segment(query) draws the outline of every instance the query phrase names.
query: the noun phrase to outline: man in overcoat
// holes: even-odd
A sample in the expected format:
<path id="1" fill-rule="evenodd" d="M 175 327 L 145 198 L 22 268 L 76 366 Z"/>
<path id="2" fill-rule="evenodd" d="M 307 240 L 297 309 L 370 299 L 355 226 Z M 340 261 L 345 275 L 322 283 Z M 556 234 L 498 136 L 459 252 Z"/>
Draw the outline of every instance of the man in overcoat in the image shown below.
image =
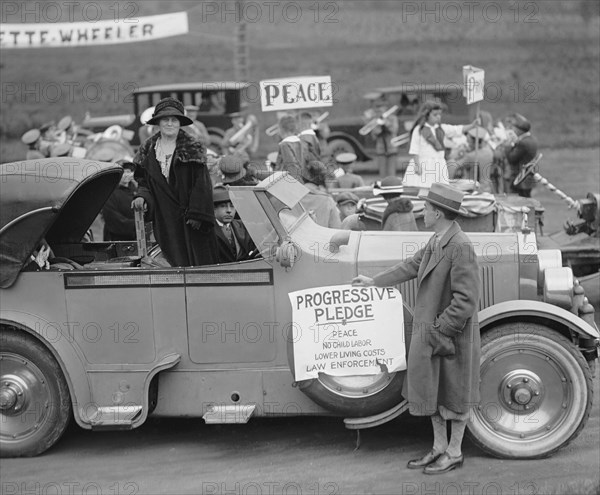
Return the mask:
<path id="1" fill-rule="evenodd" d="M 431 416 L 434 434 L 433 449 L 421 458 L 408 462 L 408 469 L 422 469 L 425 474 L 436 474 L 446 472 L 463 464 L 461 445 L 470 409 L 479 402 L 480 339 L 477 315 L 480 283 L 478 263 L 472 244 L 454 220 L 460 211 L 463 193 L 449 185 L 434 183 L 425 198 L 425 225 L 435 231 L 429 242 L 411 258 L 371 278 L 359 274 L 353 281 L 353 285 L 391 286 L 416 278 L 418 285 L 413 321 L 413 330 L 408 356 L 408 366 L 402 395 L 408 400 L 411 414 L 419 416 Z M 445 427 L 448 419 L 452 424 L 451 440 L 449 444 Z"/>

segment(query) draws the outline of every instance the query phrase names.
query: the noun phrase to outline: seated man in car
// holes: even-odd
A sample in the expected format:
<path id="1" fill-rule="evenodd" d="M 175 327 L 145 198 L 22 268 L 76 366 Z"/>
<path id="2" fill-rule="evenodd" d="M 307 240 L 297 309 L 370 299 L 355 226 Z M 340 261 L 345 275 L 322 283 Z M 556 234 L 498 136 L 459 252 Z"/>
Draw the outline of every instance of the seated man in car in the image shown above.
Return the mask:
<path id="1" fill-rule="evenodd" d="M 228 190 L 223 186 L 216 186 L 213 190 L 213 200 L 216 223 L 215 231 L 217 239 L 218 251 L 218 263 L 226 263 L 247 260 L 253 258 L 257 250 L 255 245 L 241 220 L 235 219 L 236 210 L 230 199 Z"/>

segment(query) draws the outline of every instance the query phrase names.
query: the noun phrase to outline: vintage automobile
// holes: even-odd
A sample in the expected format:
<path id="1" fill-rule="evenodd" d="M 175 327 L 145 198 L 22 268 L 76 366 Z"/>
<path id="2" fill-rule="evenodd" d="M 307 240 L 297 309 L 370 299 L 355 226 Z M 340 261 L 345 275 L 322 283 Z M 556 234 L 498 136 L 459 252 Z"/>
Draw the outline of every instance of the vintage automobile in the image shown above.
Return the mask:
<path id="1" fill-rule="evenodd" d="M 231 196 L 260 253 L 249 261 L 198 267 L 161 266 L 154 257 L 138 257 L 135 243 L 85 243 L 80 240 L 121 178 L 122 170 L 117 164 L 62 158 L 1 164 L 0 169 L 0 452 L 2 456 L 32 456 L 44 452 L 60 438 L 71 417 L 84 429 L 130 429 L 140 426 L 149 417 L 201 417 L 208 423 L 243 423 L 257 416 L 331 415 L 346 419 L 349 428 L 364 428 L 391 420 L 407 408 L 400 394 L 405 372 L 378 368 L 375 373 L 347 376 L 319 373 L 316 378 L 296 380 L 294 373 L 296 330 L 288 294 L 305 289 L 347 284 L 357 273 L 373 274 L 406 257 L 429 240 L 428 232 L 353 232 L 323 228 L 314 223 L 299 201 L 308 190 L 283 172 L 275 173 L 254 187 L 230 187 Z M 547 457 L 576 437 L 585 426 L 592 403 L 592 379 L 600 336 L 593 322 L 594 311 L 568 267 L 561 267 L 560 252 L 537 250 L 534 233 L 471 233 L 471 238 L 481 262 L 480 326 L 482 335 L 481 402 L 474 410 L 469 429 L 474 442 L 492 455 L 509 458 Z M 380 329 L 400 338 L 410 333 L 417 284 L 413 281 L 402 284 L 404 328 L 393 325 Z M 47 260 L 39 255 L 53 249 Z"/>
<path id="2" fill-rule="evenodd" d="M 101 132 L 110 126 L 117 126 L 135 132 L 130 144 L 140 146 L 140 129 L 143 125 L 140 119 L 143 111 L 155 105 L 162 98 L 172 96 L 178 99 L 186 105 L 197 105 L 199 109 L 197 119 L 205 125 L 211 137 L 211 144 L 218 148 L 225 131 L 232 126 L 230 114 L 240 111 L 243 102 L 247 100 L 250 83 L 225 81 L 207 82 L 178 83 L 141 87 L 132 91 L 131 96 L 133 103 L 133 114 L 106 116 L 93 116 L 87 115 L 81 126 L 96 132 Z"/>
<path id="3" fill-rule="evenodd" d="M 443 103 L 447 109 L 443 115 L 443 122 L 450 124 L 463 124 L 471 121 L 475 116 L 474 105 L 468 106 L 462 92 L 462 84 L 425 84 L 409 83 L 398 86 L 378 88 L 364 95 L 365 100 L 369 102 L 380 99 L 384 99 L 389 107 L 397 105 L 398 109 L 396 113 L 400 124 L 400 134 L 406 133 L 411 129 L 421 104 L 428 100 L 434 100 Z M 360 161 L 368 161 L 374 157 L 375 142 L 371 134 L 362 135 L 358 132 L 366 123 L 362 116 L 330 119 L 329 124 L 331 132 L 328 138 L 328 143 L 333 156 L 343 152 L 354 152 Z"/>

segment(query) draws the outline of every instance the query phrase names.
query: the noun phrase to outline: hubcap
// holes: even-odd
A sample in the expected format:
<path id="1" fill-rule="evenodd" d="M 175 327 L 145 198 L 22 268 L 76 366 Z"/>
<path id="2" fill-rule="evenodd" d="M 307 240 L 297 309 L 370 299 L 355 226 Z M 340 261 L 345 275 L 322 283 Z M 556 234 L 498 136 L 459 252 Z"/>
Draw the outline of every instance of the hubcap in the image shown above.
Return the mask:
<path id="1" fill-rule="evenodd" d="M 509 440 L 536 440 L 554 433 L 563 423 L 570 413 L 569 406 L 574 400 L 572 387 L 568 370 L 558 358 L 530 344 L 520 342 L 519 346 L 510 346 L 490 355 L 481 368 L 481 400 L 475 414 L 481 418 L 482 424 L 495 435 L 499 435 Z"/>
<path id="2" fill-rule="evenodd" d="M 9 353 L 1 353 L 0 358 L 0 420 L 2 428 L 0 434 L 3 441 L 18 441 L 34 433 L 48 417 L 48 410 L 50 406 L 51 392 L 49 385 L 42 371 L 32 362 L 20 356 Z"/>

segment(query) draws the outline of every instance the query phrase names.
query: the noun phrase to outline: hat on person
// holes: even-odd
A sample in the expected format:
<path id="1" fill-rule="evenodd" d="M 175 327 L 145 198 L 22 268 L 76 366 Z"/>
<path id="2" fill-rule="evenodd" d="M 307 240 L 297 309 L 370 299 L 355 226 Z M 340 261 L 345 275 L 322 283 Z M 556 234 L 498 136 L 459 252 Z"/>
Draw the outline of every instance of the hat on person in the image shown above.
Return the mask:
<path id="1" fill-rule="evenodd" d="M 233 182 L 242 178 L 246 175 L 246 171 L 243 166 L 244 164 L 243 159 L 240 155 L 236 154 L 228 155 L 222 157 L 219 162 L 219 167 L 224 176 L 223 183 L 228 183 Z"/>
<path id="2" fill-rule="evenodd" d="M 516 113 L 513 116 L 513 123 L 512 125 L 523 132 L 529 132 L 531 128 L 531 123 L 523 115 Z"/>
<path id="3" fill-rule="evenodd" d="M 478 126 L 473 128 L 468 131 L 468 135 L 476 139 L 484 140 L 485 141 L 489 139 L 489 134 L 485 128 Z"/>
<path id="4" fill-rule="evenodd" d="M 357 159 L 357 155 L 351 152 L 344 152 L 346 153 L 341 153 L 336 156 L 335 159 L 338 164 L 345 165 L 350 164 L 356 161 Z"/>
<path id="5" fill-rule="evenodd" d="M 394 176 L 388 176 L 382 180 L 375 183 L 373 190 L 373 196 L 391 194 L 400 194 L 404 193 L 404 189 L 401 178 Z"/>
<path id="6" fill-rule="evenodd" d="M 230 199 L 229 192 L 225 186 L 218 185 L 213 188 L 213 204 L 216 205 L 220 203 L 232 201 Z"/>
<path id="7" fill-rule="evenodd" d="M 443 183 L 433 183 L 430 188 L 426 196 L 419 195 L 419 198 L 423 199 L 432 204 L 440 208 L 456 213 L 463 213 L 466 211 L 461 206 L 465 193 L 455 188 Z"/>
<path id="8" fill-rule="evenodd" d="M 73 122 L 73 120 L 71 116 L 67 115 L 60 119 L 57 125 L 57 129 L 61 131 L 65 131 L 66 130 L 70 127 Z"/>
<path id="9" fill-rule="evenodd" d="M 31 129 L 23 134 L 21 138 L 21 140 L 24 144 L 29 145 L 35 143 L 41 136 L 40 130 L 36 129 Z"/>
<path id="10" fill-rule="evenodd" d="M 55 125 L 55 122 L 53 121 L 49 121 L 51 122 L 47 122 L 41 125 L 39 129 L 42 134 L 47 131 Z"/>
<path id="11" fill-rule="evenodd" d="M 358 196 L 351 192 L 345 192 L 338 195 L 336 201 L 338 205 L 342 205 L 348 203 L 358 204 L 359 200 Z"/>
<path id="12" fill-rule="evenodd" d="M 167 97 L 160 100 L 157 104 L 151 119 L 150 119 L 145 123 L 149 125 L 158 125 L 161 119 L 167 117 L 176 117 L 182 126 L 187 126 L 192 124 L 193 122 L 190 118 L 185 115 L 183 104 L 175 98 L 171 97 Z"/>
<path id="13" fill-rule="evenodd" d="M 71 151 L 72 145 L 68 143 L 59 143 L 52 146 L 50 154 L 51 157 L 63 157 L 68 156 L 69 152 Z"/>
<path id="14" fill-rule="evenodd" d="M 315 160 L 310 162 L 304 167 L 303 166 L 300 174 L 302 178 L 306 182 L 312 183 L 316 185 L 325 185 L 325 181 L 327 176 L 327 170 L 324 164 L 319 161 Z"/>

